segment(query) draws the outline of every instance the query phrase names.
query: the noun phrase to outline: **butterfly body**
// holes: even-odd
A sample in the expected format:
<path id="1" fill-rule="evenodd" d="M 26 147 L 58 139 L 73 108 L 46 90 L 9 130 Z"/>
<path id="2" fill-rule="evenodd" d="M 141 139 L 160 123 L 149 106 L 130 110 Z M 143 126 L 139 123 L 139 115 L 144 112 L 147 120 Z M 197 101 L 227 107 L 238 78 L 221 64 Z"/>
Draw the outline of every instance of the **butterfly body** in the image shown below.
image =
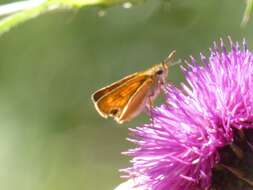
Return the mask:
<path id="1" fill-rule="evenodd" d="M 166 80 L 168 73 L 168 61 L 171 61 L 173 55 L 174 58 L 175 50 L 168 56 L 167 60 L 144 71 L 135 73 L 124 78 L 118 81 L 95 92 L 92 96 L 92 100 L 94 103 L 96 109 L 101 116 L 106 118 L 108 117 L 112 117 L 119 123 L 123 123 L 131 120 L 142 112 L 145 108 L 145 106 L 150 105 L 153 100 L 160 94 L 161 88 L 164 84 Z"/>

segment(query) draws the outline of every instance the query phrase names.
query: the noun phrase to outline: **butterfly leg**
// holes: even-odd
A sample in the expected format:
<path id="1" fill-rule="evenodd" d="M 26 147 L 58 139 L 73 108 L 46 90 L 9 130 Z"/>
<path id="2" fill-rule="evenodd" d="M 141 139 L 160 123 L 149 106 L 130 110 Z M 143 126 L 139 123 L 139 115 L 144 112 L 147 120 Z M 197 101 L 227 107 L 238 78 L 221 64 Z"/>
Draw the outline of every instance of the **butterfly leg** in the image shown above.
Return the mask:
<path id="1" fill-rule="evenodd" d="M 152 113 L 152 109 L 154 106 L 151 96 L 148 97 L 148 102 L 147 106 L 146 106 L 148 111 L 151 118 L 151 121 L 153 127 L 154 125 L 154 118 Z"/>
<path id="2" fill-rule="evenodd" d="M 169 103 L 169 98 L 167 97 L 168 95 L 168 90 L 165 88 L 173 88 L 173 86 L 170 82 L 166 82 L 166 87 L 164 82 L 161 86 L 161 89 L 163 98 L 165 101 L 164 105 L 167 107 L 171 107 L 171 105 Z"/>

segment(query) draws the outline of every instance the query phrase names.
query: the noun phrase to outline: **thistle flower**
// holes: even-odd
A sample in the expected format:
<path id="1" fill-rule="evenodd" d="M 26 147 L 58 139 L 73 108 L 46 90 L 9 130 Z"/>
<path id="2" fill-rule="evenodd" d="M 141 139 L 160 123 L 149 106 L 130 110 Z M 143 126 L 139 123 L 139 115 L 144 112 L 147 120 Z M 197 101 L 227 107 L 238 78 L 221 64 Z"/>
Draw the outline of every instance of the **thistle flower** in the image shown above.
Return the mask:
<path id="1" fill-rule="evenodd" d="M 152 116 L 151 123 L 130 130 L 133 135 L 129 140 L 137 145 L 137 148 L 131 149 L 124 153 L 133 157 L 131 161 L 132 166 L 122 170 L 126 178 L 131 179 L 117 188 L 117 190 L 127 189 L 146 190 L 201 190 L 210 189 L 212 183 L 213 171 L 215 167 L 221 163 L 221 150 L 228 145 L 235 142 L 236 134 L 235 130 L 240 131 L 247 129 L 253 129 L 253 54 L 247 48 L 244 40 L 242 49 L 238 43 L 234 43 L 230 39 L 231 50 L 227 51 L 221 39 L 220 46 L 215 44 L 210 50 L 210 56 L 207 58 L 201 54 L 201 64 L 197 64 L 197 61 L 192 57 L 186 68 L 182 68 L 187 82 L 182 84 L 180 89 L 168 84 L 165 86 L 166 102 L 160 106 L 156 107 L 151 110 Z M 251 148 L 251 156 L 253 152 Z"/>

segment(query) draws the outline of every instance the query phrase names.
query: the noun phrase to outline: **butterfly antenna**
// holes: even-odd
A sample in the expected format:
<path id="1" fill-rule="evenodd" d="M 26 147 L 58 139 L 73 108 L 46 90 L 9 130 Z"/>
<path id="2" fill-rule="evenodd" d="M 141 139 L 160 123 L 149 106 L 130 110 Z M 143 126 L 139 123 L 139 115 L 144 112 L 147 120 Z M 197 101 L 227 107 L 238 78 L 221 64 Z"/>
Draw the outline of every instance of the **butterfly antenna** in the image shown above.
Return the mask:
<path id="1" fill-rule="evenodd" d="M 174 62 L 174 60 L 176 56 L 176 50 L 173 50 L 163 62 L 163 64 L 166 64 L 168 66 L 173 66 L 177 64 L 181 63 L 181 60 Z"/>

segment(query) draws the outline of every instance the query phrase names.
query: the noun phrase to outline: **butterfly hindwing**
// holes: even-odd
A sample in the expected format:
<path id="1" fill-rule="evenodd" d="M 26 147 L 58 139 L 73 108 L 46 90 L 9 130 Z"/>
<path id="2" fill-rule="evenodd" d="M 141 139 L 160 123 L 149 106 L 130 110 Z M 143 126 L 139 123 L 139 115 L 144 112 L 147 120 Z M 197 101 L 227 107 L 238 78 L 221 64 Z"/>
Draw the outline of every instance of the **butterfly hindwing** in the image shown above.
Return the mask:
<path id="1" fill-rule="evenodd" d="M 115 118 L 119 123 L 122 123 L 126 121 L 130 120 L 140 113 L 141 112 L 142 112 L 149 98 L 150 93 L 152 93 L 152 86 L 154 81 L 150 78 L 148 78 L 139 88 L 135 93 L 130 99 L 122 112 L 119 116 Z"/>

